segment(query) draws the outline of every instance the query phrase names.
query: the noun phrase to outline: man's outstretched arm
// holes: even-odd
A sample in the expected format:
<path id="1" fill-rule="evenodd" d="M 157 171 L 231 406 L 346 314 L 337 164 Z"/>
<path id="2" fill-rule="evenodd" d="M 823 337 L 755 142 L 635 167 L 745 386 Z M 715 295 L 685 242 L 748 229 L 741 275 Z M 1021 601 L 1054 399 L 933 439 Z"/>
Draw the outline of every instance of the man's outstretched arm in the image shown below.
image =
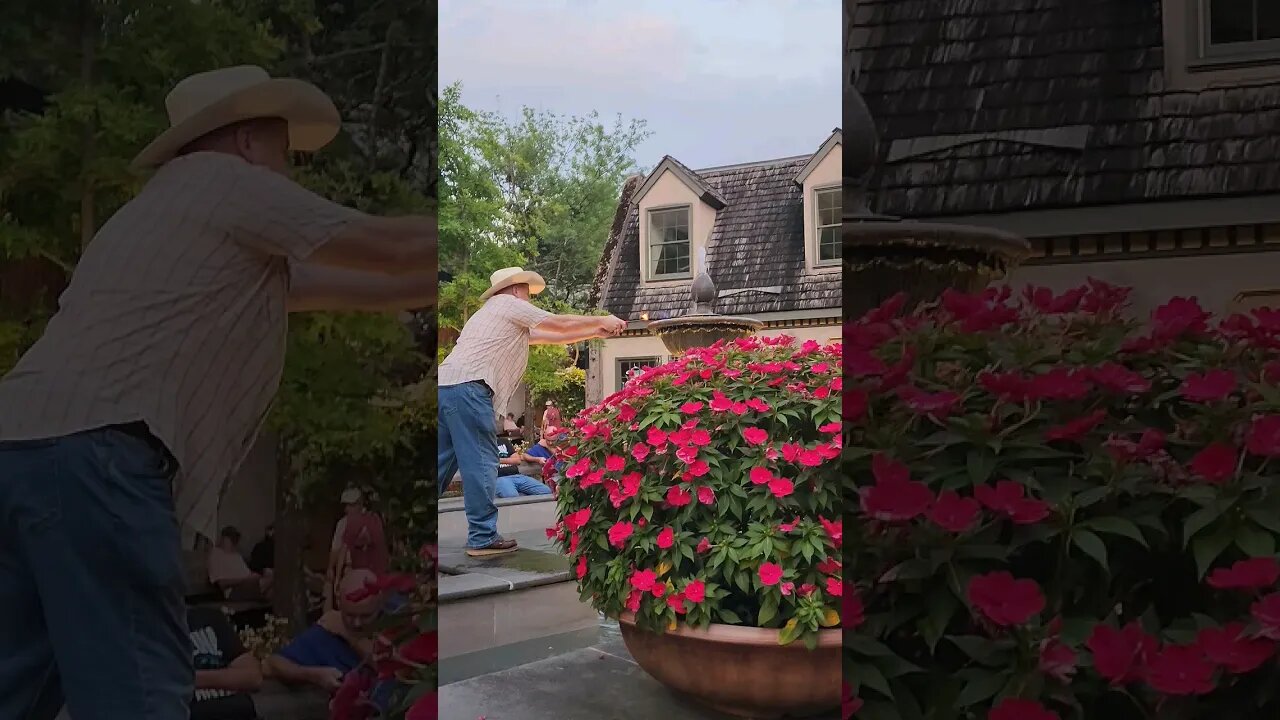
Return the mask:
<path id="1" fill-rule="evenodd" d="M 413 275 L 436 267 L 438 232 L 437 219 L 423 216 L 383 217 L 359 214 L 347 223 L 306 259 L 311 263 L 397 276 Z"/>
<path id="2" fill-rule="evenodd" d="M 530 331 L 530 344 L 570 344 L 590 339 L 611 337 L 619 334 L 626 328 L 626 322 L 612 315 L 602 316 L 554 315 L 542 321 Z"/>
<path id="3" fill-rule="evenodd" d="M 397 311 L 422 309 L 433 306 L 437 298 L 438 274 L 422 264 L 415 271 L 404 274 L 391 275 L 320 264 L 316 262 L 290 264 L 289 311 L 294 312 L 329 310 Z"/>

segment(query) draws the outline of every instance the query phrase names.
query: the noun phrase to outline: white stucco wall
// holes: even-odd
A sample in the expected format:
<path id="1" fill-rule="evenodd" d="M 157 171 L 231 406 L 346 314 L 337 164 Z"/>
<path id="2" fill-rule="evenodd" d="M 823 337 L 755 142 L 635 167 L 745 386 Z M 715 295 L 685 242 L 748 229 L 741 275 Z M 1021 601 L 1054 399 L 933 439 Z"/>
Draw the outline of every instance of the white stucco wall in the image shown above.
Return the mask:
<path id="1" fill-rule="evenodd" d="M 836 144 L 826 156 L 806 178 L 803 184 L 804 200 L 804 228 L 806 247 L 806 269 L 813 272 L 816 268 L 816 248 L 815 231 L 817 214 L 815 192 L 819 189 L 840 187 L 842 182 L 842 144 Z M 817 270 L 824 271 L 839 272 L 841 268 L 837 266 L 825 267 Z"/>
<path id="2" fill-rule="evenodd" d="M 1157 306 L 1173 296 L 1196 296 L 1206 310 L 1219 314 L 1230 311 L 1233 299 L 1242 292 L 1280 289 L 1280 252 L 1260 252 L 1175 258 L 1154 258 L 1087 263 L 1031 266 L 1018 269 L 1009 280 L 1018 291 L 1027 284 L 1041 285 L 1061 291 L 1077 287 L 1092 277 L 1116 285 L 1133 287 L 1131 298 L 1134 314 L 1145 318 Z"/>

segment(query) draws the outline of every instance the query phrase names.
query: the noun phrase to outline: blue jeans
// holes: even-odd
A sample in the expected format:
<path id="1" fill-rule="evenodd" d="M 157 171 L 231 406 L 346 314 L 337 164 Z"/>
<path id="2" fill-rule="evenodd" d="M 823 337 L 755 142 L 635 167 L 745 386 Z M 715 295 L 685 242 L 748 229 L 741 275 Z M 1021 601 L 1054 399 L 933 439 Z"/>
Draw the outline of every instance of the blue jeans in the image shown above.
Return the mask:
<path id="1" fill-rule="evenodd" d="M 511 498 L 526 495 L 530 496 L 539 495 L 549 495 L 553 492 L 548 486 L 536 479 L 522 474 L 497 477 L 496 494 L 497 498 Z"/>
<path id="2" fill-rule="evenodd" d="M 497 532 L 498 511 L 495 502 L 498 458 L 492 391 L 483 383 L 464 383 L 438 388 L 438 490 L 442 495 L 456 472 L 461 472 L 465 511 L 468 522 L 467 547 L 484 548 L 500 538 Z"/>
<path id="3" fill-rule="evenodd" d="M 0 717 L 4 720 L 52 720 L 65 701 L 72 718 L 112 720 L 186 720 L 195 681 L 184 604 L 185 576 L 171 487 L 176 467 L 167 454 L 143 438 L 110 427 L 53 439 L 0 443 L 0 641 Z"/>

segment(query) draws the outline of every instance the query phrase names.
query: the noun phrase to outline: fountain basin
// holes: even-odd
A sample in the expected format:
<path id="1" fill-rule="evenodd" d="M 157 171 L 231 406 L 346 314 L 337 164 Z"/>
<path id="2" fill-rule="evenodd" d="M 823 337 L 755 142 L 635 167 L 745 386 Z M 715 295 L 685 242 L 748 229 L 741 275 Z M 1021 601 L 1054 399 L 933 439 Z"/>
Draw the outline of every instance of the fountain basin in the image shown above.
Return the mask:
<path id="1" fill-rule="evenodd" d="M 693 348 L 710 346 L 721 340 L 730 340 L 751 335 L 765 326 L 763 321 L 747 317 L 712 314 L 692 314 L 678 317 L 652 321 L 647 324 L 648 330 L 661 339 L 666 347 L 674 356 Z"/>
<path id="2" fill-rule="evenodd" d="M 1030 245 L 1025 239 L 999 230 L 975 226 L 888 220 L 852 220 L 845 218 L 842 231 L 842 252 L 845 275 L 844 302 L 849 317 L 857 318 L 897 294 L 906 293 L 908 307 L 935 300 L 947 289 L 974 292 L 1005 276 L 1030 255 Z"/>

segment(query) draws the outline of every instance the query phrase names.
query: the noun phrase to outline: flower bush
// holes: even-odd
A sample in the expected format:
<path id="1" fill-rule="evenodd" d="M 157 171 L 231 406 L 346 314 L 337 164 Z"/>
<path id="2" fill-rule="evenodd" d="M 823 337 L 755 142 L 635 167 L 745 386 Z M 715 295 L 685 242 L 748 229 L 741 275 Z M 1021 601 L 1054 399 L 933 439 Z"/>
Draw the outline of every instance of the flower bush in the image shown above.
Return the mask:
<path id="1" fill-rule="evenodd" d="M 1272 460 L 1280 453 L 1280 312 L 1264 310 L 1216 321 L 1192 299 L 1174 298 L 1141 323 L 1124 319 L 1128 291 L 1094 282 L 1062 295 L 1032 287 L 1015 300 L 1007 288 L 974 295 L 947 293 L 939 302 L 903 316 L 900 298 L 846 326 L 844 418 L 850 434 L 844 460 L 853 534 L 845 549 L 852 567 L 842 609 L 846 631 L 846 713 L 861 718 L 974 718 L 1036 720 L 1059 718 L 1255 718 L 1280 716 L 1275 650 L 1280 628 L 1276 535 L 1280 532 L 1280 499 Z"/>
<path id="2" fill-rule="evenodd" d="M 751 337 L 688 352 L 669 364 L 647 370 L 629 380 L 622 390 L 576 416 L 568 438 L 556 445 L 566 466 L 558 492 L 559 523 L 548 531 L 570 556 L 584 599 L 609 616 L 633 613 L 639 626 L 654 629 L 721 623 L 779 629 L 781 643 L 800 640 L 812 647 L 821 628 L 837 626 L 841 585 L 840 455 L 841 344 L 796 343 L 794 339 Z"/>
<path id="3" fill-rule="evenodd" d="M 419 550 L 416 572 L 391 574 L 379 578 L 363 590 L 353 594 L 354 601 L 375 593 L 395 593 L 406 601 L 385 615 L 377 625 L 372 658 L 363 665 L 348 673 L 330 703 L 330 720 L 371 720 L 375 719 L 438 720 L 437 698 L 438 642 L 437 628 L 438 576 L 438 547 L 430 543 Z"/>

